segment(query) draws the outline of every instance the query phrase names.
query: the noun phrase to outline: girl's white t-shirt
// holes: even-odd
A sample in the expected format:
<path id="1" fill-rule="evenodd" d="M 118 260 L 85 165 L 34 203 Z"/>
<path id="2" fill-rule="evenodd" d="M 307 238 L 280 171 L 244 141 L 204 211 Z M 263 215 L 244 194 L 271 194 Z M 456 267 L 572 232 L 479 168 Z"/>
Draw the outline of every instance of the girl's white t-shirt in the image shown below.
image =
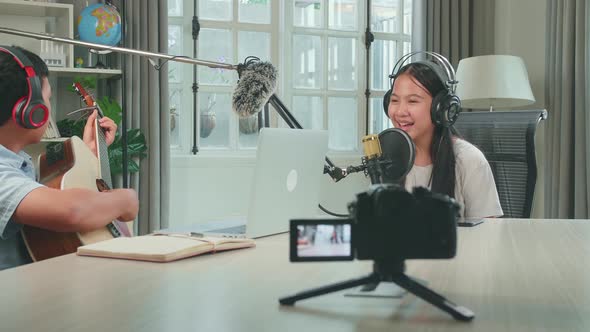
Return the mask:
<path id="1" fill-rule="evenodd" d="M 454 143 L 454 150 L 456 161 L 456 169 L 455 200 L 461 205 L 460 212 L 461 218 L 501 217 L 503 213 L 496 188 L 494 178 L 490 166 L 482 152 L 477 148 L 465 140 L 460 139 L 456 139 Z M 432 165 L 424 166 L 420 166 L 414 165 L 406 177 L 405 189 L 411 192 L 413 188 L 418 186 L 425 187 L 430 189 L 430 179 L 432 171 Z"/>

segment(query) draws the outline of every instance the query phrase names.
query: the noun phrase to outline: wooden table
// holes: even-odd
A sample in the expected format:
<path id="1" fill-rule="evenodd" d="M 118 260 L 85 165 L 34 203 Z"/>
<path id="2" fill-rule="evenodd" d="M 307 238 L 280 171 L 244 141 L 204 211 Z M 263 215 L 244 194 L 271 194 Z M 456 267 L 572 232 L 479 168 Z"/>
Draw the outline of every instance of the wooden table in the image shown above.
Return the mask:
<path id="1" fill-rule="evenodd" d="M 473 310 L 477 317 L 470 323 L 454 321 L 449 315 L 409 294 L 400 299 L 347 297 L 341 292 L 298 302 L 293 308 L 278 305 L 278 298 L 307 289 L 371 273 L 371 261 L 320 263 L 290 263 L 288 259 L 288 236 L 282 235 L 259 239 L 256 248 L 197 257 L 166 264 L 86 257 L 69 255 L 0 272 L 2 307 L 0 311 L 0 331 L 322 331 L 404 331 L 409 330 L 432 331 L 590 331 L 590 222 L 586 220 L 519 220 L 495 219 L 473 228 L 460 228 L 458 256 L 451 260 L 416 260 L 407 262 L 407 274 L 428 281 L 428 286 L 455 302 Z"/>

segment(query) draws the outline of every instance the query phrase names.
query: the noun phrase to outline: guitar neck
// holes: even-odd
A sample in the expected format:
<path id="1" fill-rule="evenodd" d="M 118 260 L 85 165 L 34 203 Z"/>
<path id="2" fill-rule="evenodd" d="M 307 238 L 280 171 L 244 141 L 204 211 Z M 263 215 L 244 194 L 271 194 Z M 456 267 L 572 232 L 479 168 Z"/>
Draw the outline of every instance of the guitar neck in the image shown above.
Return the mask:
<path id="1" fill-rule="evenodd" d="M 95 100 L 84 88 L 79 82 L 74 82 L 73 87 L 87 106 L 91 108 L 96 108 L 97 112 L 95 123 L 96 151 L 99 164 L 97 177 L 104 180 L 107 184 L 109 188 L 112 188 L 112 182 L 111 175 L 108 152 L 106 141 L 105 131 L 100 127 L 99 120 L 105 116 L 99 105 Z"/>
<path id="2" fill-rule="evenodd" d="M 104 129 L 99 125 L 99 119 L 102 118 L 102 111 L 98 108 L 98 115 L 95 121 L 96 137 L 97 137 L 96 144 L 97 157 L 99 161 L 99 172 L 98 176 L 104 180 L 110 188 L 113 188 L 112 183 L 111 173 L 109 160 L 107 143 Z"/>

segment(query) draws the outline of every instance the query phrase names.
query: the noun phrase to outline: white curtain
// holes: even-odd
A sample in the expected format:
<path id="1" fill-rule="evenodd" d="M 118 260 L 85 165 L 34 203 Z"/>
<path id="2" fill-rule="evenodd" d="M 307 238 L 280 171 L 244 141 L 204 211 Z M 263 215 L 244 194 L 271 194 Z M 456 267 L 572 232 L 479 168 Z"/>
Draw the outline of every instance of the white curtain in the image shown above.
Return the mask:
<path id="1" fill-rule="evenodd" d="M 138 191 L 140 202 L 138 221 L 134 225 L 135 234 L 145 234 L 168 227 L 169 209 L 170 165 L 168 71 L 168 64 L 163 65 L 160 70 L 156 70 L 149 62 L 147 58 L 133 55 L 125 55 L 124 71 L 126 102 L 127 122 L 129 128 L 140 128 L 146 138 L 148 149 L 148 156 L 140 161 L 140 172 L 130 177 L 130 186 Z M 168 53 L 168 31 L 167 0 L 126 0 L 125 5 L 124 21 L 126 25 L 125 47 L 159 53 Z"/>
<path id="2" fill-rule="evenodd" d="M 460 59 L 473 56 L 490 54 L 494 54 L 494 22 L 495 0 L 413 0 L 413 16 L 412 47 L 413 51 L 434 51 L 448 58 L 452 65 L 456 67 Z"/>
<path id="3" fill-rule="evenodd" d="M 588 113 L 590 109 L 590 5 L 587 0 L 547 0 L 547 35 L 545 100 L 548 112 L 546 149 L 545 218 L 589 218 L 590 194 L 590 117 Z"/>

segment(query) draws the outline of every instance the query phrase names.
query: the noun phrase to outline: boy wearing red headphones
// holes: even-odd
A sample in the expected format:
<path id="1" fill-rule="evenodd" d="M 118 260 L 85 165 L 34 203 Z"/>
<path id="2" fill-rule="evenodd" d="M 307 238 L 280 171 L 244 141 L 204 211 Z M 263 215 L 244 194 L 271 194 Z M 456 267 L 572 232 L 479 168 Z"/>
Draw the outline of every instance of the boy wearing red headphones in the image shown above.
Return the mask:
<path id="1" fill-rule="evenodd" d="M 113 220 L 132 221 L 138 213 L 138 200 L 136 192 L 131 189 L 117 189 L 106 192 L 99 192 L 86 189 L 70 189 L 60 190 L 46 187 L 35 180 L 35 173 L 31 159 L 23 150 L 27 145 L 39 143 L 47 127 L 51 107 L 50 100 L 52 92 L 48 79 L 48 69 L 43 60 L 36 55 L 21 48 L 0 46 L 0 270 L 25 264 L 32 261 L 23 242 L 20 232 L 23 224 L 54 231 L 73 232 L 85 232 L 103 227 Z M 83 141 L 90 147 L 95 146 L 93 123 L 97 116 L 96 112 L 89 117 L 85 127 Z M 99 125 L 106 131 L 105 136 L 109 145 L 113 142 L 117 126 L 111 119 L 105 117 L 99 121 Z"/>

